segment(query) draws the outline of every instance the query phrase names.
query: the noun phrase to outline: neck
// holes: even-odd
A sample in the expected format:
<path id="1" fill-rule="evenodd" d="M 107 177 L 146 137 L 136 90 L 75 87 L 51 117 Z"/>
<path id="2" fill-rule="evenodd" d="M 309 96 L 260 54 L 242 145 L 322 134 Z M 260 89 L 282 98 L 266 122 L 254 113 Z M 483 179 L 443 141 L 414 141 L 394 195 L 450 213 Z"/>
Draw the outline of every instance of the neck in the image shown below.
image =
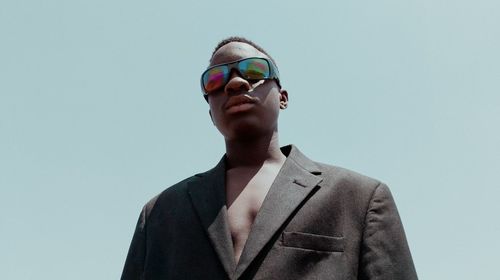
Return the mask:
<path id="1" fill-rule="evenodd" d="M 226 139 L 226 155 L 228 168 L 241 167 L 250 167 L 261 166 L 265 163 L 283 163 L 286 158 L 281 151 L 279 145 L 278 132 L 274 131 L 270 137 L 268 135 L 247 141 L 229 140 Z"/>

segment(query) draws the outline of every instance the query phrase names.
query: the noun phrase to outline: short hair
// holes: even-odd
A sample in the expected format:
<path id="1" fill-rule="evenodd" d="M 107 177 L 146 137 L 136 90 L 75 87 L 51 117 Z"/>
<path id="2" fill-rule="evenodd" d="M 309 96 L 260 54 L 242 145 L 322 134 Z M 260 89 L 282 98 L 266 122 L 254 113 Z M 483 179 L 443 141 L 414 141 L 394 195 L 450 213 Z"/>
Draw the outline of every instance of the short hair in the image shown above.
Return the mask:
<path id="1" fill-rule="evenodd" d="M 264 49 L 257 44 L 250 40 L 246 38 L 237 36 L 232 36 L 227 38 L 226 38 L 219 42 L 212 53 L 210 60 L 210 63 L 215 53 L 223 46 L 229 43 L 234 42 L 239 42 L 248 44 L 252 46 L 256 49 L 264 54 L 269 57 L 276 67 L 277 67 L 277 65 L 275 61 L 272 57 L 272 56 L 267 53 Z"/>

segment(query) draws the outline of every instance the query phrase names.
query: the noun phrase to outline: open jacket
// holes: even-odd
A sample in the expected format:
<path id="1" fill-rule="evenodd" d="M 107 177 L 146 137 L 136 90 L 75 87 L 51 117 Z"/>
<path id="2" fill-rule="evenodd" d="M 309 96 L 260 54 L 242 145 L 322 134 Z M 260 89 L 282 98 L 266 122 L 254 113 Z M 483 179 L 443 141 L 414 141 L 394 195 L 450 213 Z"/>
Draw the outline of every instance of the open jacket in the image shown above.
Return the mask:
<path id="1" fill-rule="evenodd" d="M 225 195 L 225 157 L 212 169 L 184 180 L 167 189 L 147 203 L 142 210 L 130 247 L 121 279 L 173 280 L 180 279 L 350 279 L 411 280 L 417 277 L 398 212 L 388 187 L 379 181 L 348 170 L 311 161 L 292 145 L 281 148 L 287 158 L 271 187 L 256 217 L 239 262 L 235 263 L 232 241 L 227 220 L 227 211 Z"/>

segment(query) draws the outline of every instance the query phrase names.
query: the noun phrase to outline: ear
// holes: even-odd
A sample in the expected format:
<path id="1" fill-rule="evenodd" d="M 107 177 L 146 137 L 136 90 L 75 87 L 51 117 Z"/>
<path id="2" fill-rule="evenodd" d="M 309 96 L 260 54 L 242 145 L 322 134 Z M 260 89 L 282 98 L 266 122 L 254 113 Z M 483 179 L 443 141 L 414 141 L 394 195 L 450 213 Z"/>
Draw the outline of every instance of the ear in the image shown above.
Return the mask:
<path id="1" fill-rule="evenodd" d="M 282 89 L 280 89 L 280 109 L 284 110 L 285 109 L 287 108 L 288 104 L 288 94 L 286 90 Z"/>

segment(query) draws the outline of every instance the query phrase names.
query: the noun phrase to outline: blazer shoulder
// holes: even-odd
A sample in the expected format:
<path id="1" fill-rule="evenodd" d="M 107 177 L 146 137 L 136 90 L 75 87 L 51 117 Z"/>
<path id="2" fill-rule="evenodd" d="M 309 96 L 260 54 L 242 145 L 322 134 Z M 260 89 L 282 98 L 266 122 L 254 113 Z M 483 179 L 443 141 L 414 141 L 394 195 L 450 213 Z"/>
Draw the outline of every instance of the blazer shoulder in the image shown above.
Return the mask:
<path id="1" fill-rule="evenodd" d="M 187 193 L 187 187 L 190 182 L 196 181 L 200 179 L 204 173 L 199 173 L 185 179 L 174 184 L 170 186 L 165 189 L 160 193 L 151 198 L 143 207 L 142 212 L 143 220 L 146 221 L 149 217 L 152 211 L 159 205 L 165 205 L 172 204 L 168 202 L 178 202 L 182 201 L 183 196 Z"/>
<path id="2" fill-rule="evenodd" d="M 323 184 L 327 186 L 329 185 L 333 186 L 334 185 L 349 191 L 354 192 L 359 192 L 371 196 L 376 189 L 381 185 L 386 185 L 382 181 L 349 169 L 333 165 L 323 163 L 315 162 L 321 169 L 322 173 L 320 176 L 324 178 L 325 184 Z"/>
<path id="3" fill-rule="evenodd" d="M 357 222 L 353 224 L 363 225 L 366 216 L 374 200 L 376 201 L 380 199 L 380 195 L 384 195 L 390 192 L 387 186 L 379 180 L 365 175 L 352 170 L 336 166 L 321 163 L 317 163 L 321 168 L 323 180 L 320 184 L 322 190 L 326 193 L 333 194 L 341 201 L 345 202 L 343 210 L 345 215 Z M 379 192 L 379 196 L 375 195 Z"/>

